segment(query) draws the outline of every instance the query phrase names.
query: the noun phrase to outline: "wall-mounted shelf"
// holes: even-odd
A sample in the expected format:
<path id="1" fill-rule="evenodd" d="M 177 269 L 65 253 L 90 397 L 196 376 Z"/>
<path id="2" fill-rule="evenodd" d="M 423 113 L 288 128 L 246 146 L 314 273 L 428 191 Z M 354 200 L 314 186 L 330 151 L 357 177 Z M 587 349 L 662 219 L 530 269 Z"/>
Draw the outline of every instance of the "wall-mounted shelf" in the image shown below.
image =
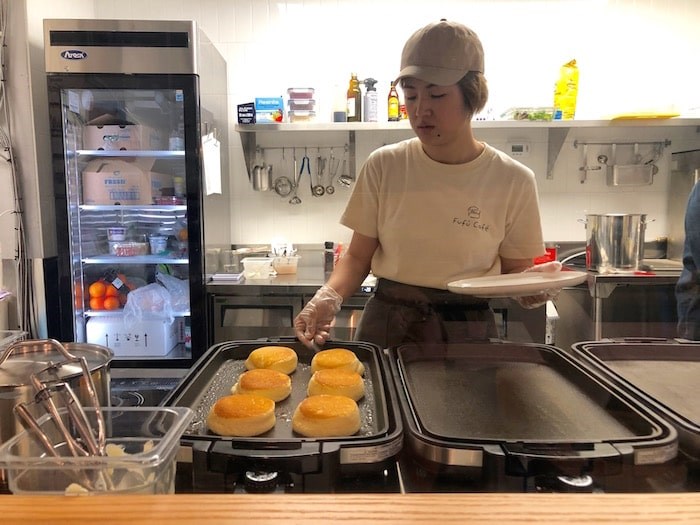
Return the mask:
<path id="1" fill-rule="evenodd" d="M 700 131 L 700 118 L 620 118 L 609 120 L 530 121 L 515 121 L 505 120 L 483 121 L 479 120 L 471 122 L 473 129 L 508 130 L 546 129 L 548 133 L 548 147 L 546 177 L 551 179 L 555 163 L 568 134 L 571 129 L 588 128 L 660 127 L 681 127 L 696 126 Z M 408 120 L 398 122 L 363 122 L 343 123 L 321 122 L 236 125 L 235 130 L 239 133 L 244 151 L 246 166 L 249 171 L 255 163 L 257 132 L 347 132 L 349 148 L 348 153 L 351 173 L 355 173 L 355 132 L 405 132 L 411 129 Z"/>

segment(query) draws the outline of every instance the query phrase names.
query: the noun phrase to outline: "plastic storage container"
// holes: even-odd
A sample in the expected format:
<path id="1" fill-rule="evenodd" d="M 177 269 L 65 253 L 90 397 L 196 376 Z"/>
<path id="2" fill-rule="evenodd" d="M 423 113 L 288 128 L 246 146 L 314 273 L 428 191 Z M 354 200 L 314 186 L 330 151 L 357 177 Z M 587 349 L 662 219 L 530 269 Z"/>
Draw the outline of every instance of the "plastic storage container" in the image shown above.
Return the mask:
<path id="1" fill-rule="evenodd" d="M 40 428 L 47 434 L 59 457 L 53 457 L 35 440 L 33 434 L 25 430 L 16 435 L 0 447 L 0 468 L 6 469 L 9 488 L 13 494 L 54 495 L 68 494 L 123 493 L 164 494 L 175 492 L 176 455 L 181 437 L 194 416 L 191 409 L 184 407 L 113 407 L 101 409 L 104 414 L 108 455 L 76 457 L 70 454 L 50 415 L 46 414 L 39 419 Z M 94 427 L 95 410 L 91 408 L 84 409 Z M 62 418 L 67 421 L 66 409 L 61 409 Z"/>
<path id="2" fill-rule="evenodd" d="M 295 88 L 291 87 L 293 88 L 288 88 L 287 92 L 290 99 L 313 99 L 315 91 L 314 88 Z"/>
<path id="3" fill-rule="evenodd" d="M 121 257 L 129 257 L 143 255 L 147 255 L 149 252 L 149 244 L 145 242 L 119 241 L 109 241 L 109 254 Z"/>
<path id="4" fill-rule="evenodd" d="M 291 97 L 288 101 L 288 109 L 292 111 L 311 111 L 315 109 L 315 100 L 311 99 L 291 99 Z"/>
<path id="5" fill-rule="evenodd" d="M 243 271 L 244 277 L 247 279 L 265 279 L 270 277 L 274 271 L 272 265 L 273 258 L 267 257 L 247 257 L 242 260 L 244 270 Z"/>
<path id="6" fill-rule="evenodd" d="M 307 122 L 315 120 L 316 116 L 316 111 L 288 111 L 288 117 L 290 122 Z"/>
<path id="7" fill-rule="evenodd" d="M 277 274 L 296 274 L 297 272 L 298 262 L 301 256 L 278 256 L 273 259 L 272 264 L 273 268 Z"/>
<path id="8" fill-rule="evenodd" d="M 550 121 L 553 119 L 554 109 L 553 107 L 516 107 L 507 109 L 500 117 L 505 120 L 516 120 L 520 121 L 524 120 L 533 121 Z"/>

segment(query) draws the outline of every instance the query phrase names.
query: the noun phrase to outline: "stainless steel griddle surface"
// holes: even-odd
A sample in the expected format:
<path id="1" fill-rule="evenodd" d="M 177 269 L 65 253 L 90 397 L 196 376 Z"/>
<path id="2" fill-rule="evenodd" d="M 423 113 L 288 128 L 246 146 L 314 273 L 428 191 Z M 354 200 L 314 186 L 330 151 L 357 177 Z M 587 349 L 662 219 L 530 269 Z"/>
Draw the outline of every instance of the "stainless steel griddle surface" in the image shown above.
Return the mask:
<path id="1" fill-rule="evenodd" d="M 590 377 L 543 348 L 512 345 L 454 345 L 439 355 L 416 346 L 400 347 L 398 355 L 402 377 L 415 416 L 424 433 L 448 440 L 510 440 L 566 442 L 625 440 L 654 435 L 656 430 L 647 420 Z"/>
<path id="2" fill-rule="evenodd" d="M 185 432 L 185 436 L 222 438 L 208 429 L 206 422 L 207 415 L 216 401 L 223 396 L 230 395 L 230 390 L 242 373 L 246 371 L 245 360 L 251 351 L 262 346 L 268 346 L 272 343 L 237 343 L 232 342 L 219 344 L 209 353 L 205 355 L 206 362 L 193 373 L 185 378 L 179 391 L 169 405 L 186 406 L 192 408 L 195 414 L 193 421 Z M 376 357 L 371 351 L 370 347 L 359 345 L 349 347 L 337 345 L 353 351 L 363 363 L 365 367 L 364 381 L 366 394 L 358 403 L 361 415 L 361 427 L 357 434 L 341 439 L 363 438 L 369 436 L 374 436 L 387 432 L 388 427 L 386 403 L 382 389 L 382 380 L 379 374 Z M 311 376 L 310 365 L 314 353 L 299 344 L 278 343 L 283 346 L 289 346 L 297 352 L 299 363 L 295 372 L 290 375 L 292 382 L 292 394 L 286 399 L 277 403 L 275 408 L 276 422 L 274 429 L 253 438 L 232 438 L 238 440 L 263 439 L 272 441 L 304 438 L 292 431 L 292 416 L 297 405 L 307 396 L 306 389 Z"/>
<path id="3" fill-rule="evenodd" d="M 603 344 L 599 343 L 587 344 L 583 343 L 583 348 L 619 376 L 657 401 L 689 421 L 700 425 L 700 345 L 648 344 L 644 345 L 626 344 Z"/>

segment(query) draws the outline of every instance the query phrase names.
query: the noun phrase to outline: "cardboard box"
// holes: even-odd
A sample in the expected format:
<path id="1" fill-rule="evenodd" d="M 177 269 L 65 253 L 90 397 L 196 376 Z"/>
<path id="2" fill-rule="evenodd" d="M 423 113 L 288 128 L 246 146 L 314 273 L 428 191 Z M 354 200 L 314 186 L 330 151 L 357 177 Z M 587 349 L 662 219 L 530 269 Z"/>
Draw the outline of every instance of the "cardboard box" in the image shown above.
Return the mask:
<path id="1" fill-rule="evenodd" d="M 87 150 L 98 150 L 117 151 L 124 150 L 128 151 L 133 150 L 158 150 L 162 149 L 162 137 L 157 131 L 147 126 L 138 124 L 119 125 L 115 124 L 105 125 L 94 125 L 88 124 L 83 129 L 83 148 Z"/>
<path id="2" fill-rule="evenodd" d="M 83 204 L 92 205 L 112 205 L 116 204 L 127 205 L 152 204 L 152 191 L 151 172 L 152 160 L 141 159 L 131 162 L 118 159 L 96 159 L 88 163 L 82 174 L 82 186 Z"/>
<path id="3" fill-rule="evenodd" d="M 151 190 L 152 198 L 154 198 L 173 195 L 174 187 L 173 176 L 170 174 L 166 174 L 152 171 L 150 172 L 151 178 Z"/>
<path id="4" fill-rule="evenodd" d="M 248 102 L 250 103 L 240 104 L 237 106 L 238 116 L 238 124 L 256 124 L 256 111 L 254 102 Z"/>
<path id="5" fill-rule="evenodd" d="M 117 357 L 132 357 L 155 356 L 161 357 L 167 355 L 179 342 L 178 325 L 175 321 L 170 322 L 166 319 L 151 319 L 139 321 L 128 326 L 124 322 L 122 317 L 91 317 L 86 324 L 86 338 L 88 343 L 102 345 L 111 349 Z"/>
<path id="6" fill-rule="evenodd" d="M 267 123 L 279 123 L 283 121 L 284 111 L 284 106 L 282 97 L 259 97 L 255 99 L 255 115 L 256 123 L 260 124 Z"/>

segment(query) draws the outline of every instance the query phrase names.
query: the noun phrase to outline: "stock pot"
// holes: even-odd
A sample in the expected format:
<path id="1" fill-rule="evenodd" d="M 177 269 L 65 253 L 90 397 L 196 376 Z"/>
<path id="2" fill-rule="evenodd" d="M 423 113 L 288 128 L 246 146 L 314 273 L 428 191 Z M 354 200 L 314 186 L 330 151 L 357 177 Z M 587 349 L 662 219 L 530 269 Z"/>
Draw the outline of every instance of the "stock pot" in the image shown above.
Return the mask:
<path id="1" fill-rule="evenodd" d="M 610 213 L 606 214 L 587 214 L 585 219 L 586 231 L 586 263 L 587 269 L 595 271 L 604 271 L 612 269 L 627 270 L 637 270 L 643 258 L 644 238 L 646 223 L 646 214 L 635 214 Z"/>
<path id="2" fill-rule="evenodd" d="M 110 365 L 113 355 L 111 350 L 100 345 L 81 343 L 62 343 L 51 339 L 19 341 L 7 346 L 0 355 L 0 443 L 3 443 L 23 429 L 13 410 L 18 403 L 31 403 L 35 397 L 35 392 L 30 380 L 30 376 L 41 371 L 50 365 L 62 362 L 75 357 L 79 358 L 84 357 L 94 383 L 100 406 L 108 406 L 110 394 Z M 91 400 L 87 397 L 82 370 L 78 365 L 68 365 L 58 369 L 58 378 L 69 385 L 82 404 L 90 406 Z M 4 474 L 0 468 L 0 487 L 4 482 Z"/>

